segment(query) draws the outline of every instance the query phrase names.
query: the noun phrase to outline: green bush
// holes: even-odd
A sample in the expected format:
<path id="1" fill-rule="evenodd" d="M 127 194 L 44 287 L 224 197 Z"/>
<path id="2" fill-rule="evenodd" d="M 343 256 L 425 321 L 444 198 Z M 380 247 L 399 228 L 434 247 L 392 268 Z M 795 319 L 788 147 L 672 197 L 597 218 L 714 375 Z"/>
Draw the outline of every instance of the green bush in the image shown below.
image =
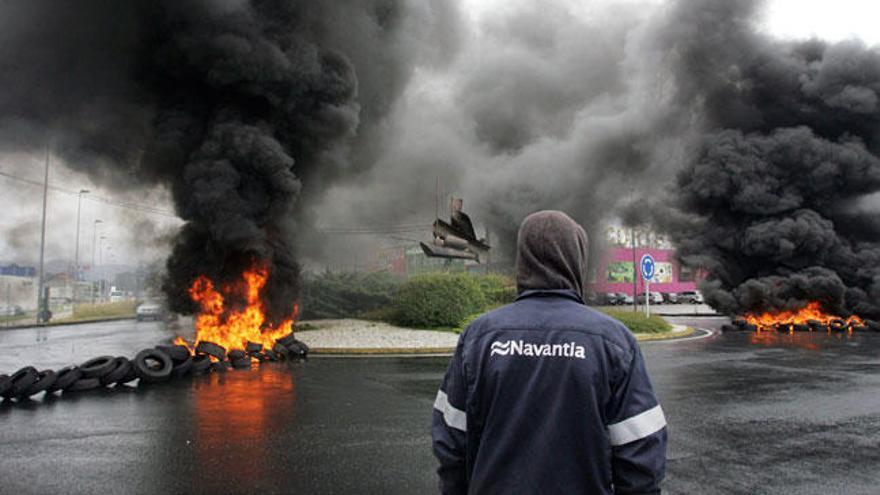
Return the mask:
<path id="1" fill-rule="evenodd" d="M 489 304 L 498 305 L 509 304 L 515 300 L 517 293 L 515 283 L 513 279 L 507 276 L 492 274 L 480 275 L 475 277 L 486 299 Z"/>
<path id="2" fill-rule="evenodd" d="M 395 292 L 400 285 L 400 280 L 387 273 L 357 273 L 351 272 L 339 273 L 325 272 L 316 276 L 306 277 L 303 284 L 301 305 L 304 319 L 343 318 L 357 317 L 374 312 L 388 306 L 392 301 Z"/>
<path id="3" fill-rule="evenodd" d="M 476 277 L 465 274 L 434 273 L 416 276 L 410 279 L 401 286 L 394 299 L 393 306 L 396 323 L 401 325 L 421 328 L 456 327 L 467 317 L 484 310 L 487 306 L 486 298 Z"/>
<path id="4" fill-rule="evenodd" d="M 601 311 L 610 316 L 620 321 L 634 333 L 661 333 L 671 331 L 671 325 L 662 318 L 656 315 L 647 318 L 642 312 L 633 312 L 628 310 L 614 309 L 602 309 Z"/>

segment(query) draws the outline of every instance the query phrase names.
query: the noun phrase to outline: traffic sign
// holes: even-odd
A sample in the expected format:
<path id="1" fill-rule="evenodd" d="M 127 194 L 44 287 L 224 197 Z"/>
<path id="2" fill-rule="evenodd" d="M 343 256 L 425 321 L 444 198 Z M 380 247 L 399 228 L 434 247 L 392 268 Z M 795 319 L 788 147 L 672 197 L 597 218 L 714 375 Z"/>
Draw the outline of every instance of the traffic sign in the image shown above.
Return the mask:
<path id="1" fill-rule="evenodd" d="M 655 274 L 655 262 L 653 258 L 650 254 L 646 254 L 641 257 L 640 263 L 640 269 L 642 277 L 644 280 L 648 281 L 652 280 Z"/>

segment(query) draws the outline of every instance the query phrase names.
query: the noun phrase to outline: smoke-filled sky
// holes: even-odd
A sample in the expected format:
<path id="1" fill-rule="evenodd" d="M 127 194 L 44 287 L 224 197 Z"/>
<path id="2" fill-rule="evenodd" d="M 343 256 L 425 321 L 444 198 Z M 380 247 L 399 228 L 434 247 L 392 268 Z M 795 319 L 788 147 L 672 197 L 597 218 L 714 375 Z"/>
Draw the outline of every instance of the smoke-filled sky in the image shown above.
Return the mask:
<path id="1" fill-rule="evenodd" d="M 713 87 L 762 94 L 749 85 L 772 85 L 796 72 L 785 54 L 793 40 L 815 36 L 832 42 L 857 36 L 870 45 L 880 41 L 869 23 L 878 9 L 867 2 L 722 1 L 559 1 L 413 0 L 334 1 L 317 8 L 292 0 L 182 2 L 179 7 L 134 2 L 130 4 L 94 1 L 81 8 L 61 2 L 6 2 L 0 21 L 0 151 L 0 171 L 23 180 L 0 176 L 5 214 L 0 220 L 0 260 L 32 263 L 36 260 L 39 218 L 39 188 L 26 181 L 40 181 L 44 144 L 53 128 L 53 192 L 49 201 L 48 260 L 73 258 L 77 189 L 92 190 L 83 203 L 81 257 L 90 260 L 93 219 L 100 218 L 110 261 L 135 263 L 164 257 L 175 246 L 170 269 L 182 274 L 175 292 L 179 293 L 194 273 L 257 253 L 294 278 L 298 261 L 318 265 L 356 258 L 384 243 L 424 238 L 435 209 L 435 182 L 440 179 L 443 196 L 459 195 L 480 227 L 489 226 L 500 252 L 510 251 L 512 234 L 524 214 L 543 208 L 565 209 L 594 232 L 625 203 L 659 198 L 686 164 L 690 167 L 713 127 L 751 131 L 750 119 L 790 128 L 801 121 L 780 119 L 788 102 L 766 115 L 713 107 Z M 826 95 L 833 83 L 819 80 L 801 87 L 832 107 L 871 112 L 875 95 L 869 84 Z M 811 41 L 794 50 L 809 62 L 827 45 Z M 395 231 L 385 238 L 346 235 L 358 228 Z M 748 50 L 767 59 L 763 70 Z M 855 43 L 851 53 L 867 53 L 867 47 Z M 863 198 L 860 208 L 873 208 L 875 201 Z M 865 127 L 843 134 L 861 136 Z M 739 72 L 755 65 L 754 75 Z"/>

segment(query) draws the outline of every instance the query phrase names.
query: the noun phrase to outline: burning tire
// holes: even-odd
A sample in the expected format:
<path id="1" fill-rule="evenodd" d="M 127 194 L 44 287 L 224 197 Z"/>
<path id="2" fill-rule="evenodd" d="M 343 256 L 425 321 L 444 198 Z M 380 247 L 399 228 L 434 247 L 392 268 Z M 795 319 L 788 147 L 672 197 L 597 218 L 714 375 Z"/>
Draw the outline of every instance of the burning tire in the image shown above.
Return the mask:
<path id="1" fill-rule="evenodd" d="M 293 333 L 291 333 L 278 339 L 276 339 L 276 343 L 280 343 L 281 345 L 286 346 L 296 341 L 295 337 Z"/>
<path id="2" fill-rule="evenodd" d="M 834 319 L 829 322 L 829 327 L 831 330 L 838 331 L 846 330 L 847 329 L 847 325 L 845 321 L 840 319 Z"/>
<path id="3" fill-rule="evenodd" d="M 38 377 L 38 372 L 33 366 L 27 366 L 20 369 L 10 377 L 10 386 L 1 397 L 8 399 L 22 394 L 36 382 Z"/>
<path id="4" fill-rule="evenodd" d="M 195 350 L 197 354 L 199 353 L 208 355 L 214 357 L 220 361 L 223 361 L 226 357 L 226 349 L 219 345 L 212 342 L 206 341 L 200 341 L 196 347 Z"/>
<path id="5" fill-rule="evenodd" d="M 203 374 L 207 372 L 211 369 L 211 364 L 210 356 L 206 354 L 198 354 L 193 358 L 192 363 L 192 370 L 191 370 L 194 375 L 199 375 Z"/>
<path id="6" fill-rule="evenodd" d="M 214 362 L 211 364 L 211 368 L 213 371 L 220 372 L 224 372 L 228 370 L 230 366 L 229 362 L 223 361 L 216 361 L 218 362 Z"/>
<path id="7" fill-rule="evenodd" d="M 192 370 L 193 364 L 193 360 L 191 356 L 187 356 L 186 360 L 175 364 L 173 368 L 171 373 L 172 377 L 177 378 L 183 377 Z"/>
<path id="8" fill-rule="evenodd" d="M 247 355 L 244 351 L 236 349 L 228 352 L 227 356 L 229 361 L 233 362 L 237 360 L 242 359 L 247 357 Z"/>
<path id="9" fill-rule="evenodd" d="M 80 392 L 97 389 L 101 386 L 100 379 L 98 378 L 81 378 L 75 382 L 65 389 L 65 393 L 70 392 Z"/>
<path id="10" fill-rule="evenodd" d="M 246 343 L 245 351 L 250 354 L 260 353 L 263 349 L 263 345 L 259 343 L 249 342 Z"/>
<path id="11" fill-rule="evenodd" d="M 156 349 L 145 349 L 138 353 L 132 363 L 140 380 L 145 383 L 156 383 L 168 380 L 171 375 L 173 367 L 172 359 L 166 354 L 160 350 Z"/>
<path id="12" fill-rule="evenodd" d="M 48 369 L 39 372 L 36 380 L 31 386 L 18 396 L 21 400 L 30 397 L 46 390 L 53 385 L 57 378 L 56 372 L 52 370 Z"/>
<path id="13" fill-rule="evenodd" d="M 248 356 L 231 360 L 232 366 L 233 368 L 240 369 L 250 368 L 252 365 L 252 359 Z"/>
<path id="14" fill-rule="evenodd" d="M 91 359 L 78 366 L 82 372 L 83 378 L 100 378 L 111 372 L 115 368 L 116 364 L 115 357 L 111 356 L 103 356 Z"/>
<path id="15" fill-rule="evenodd" d="M 266 359 L 270 361 L 277 361 L 279 358 L 277 353 L 270 349 L 269 350 L 265 350 L 263 353 Z"/>
<path id="16" fill-rule="evenodd" d="M 811 327 L 809 325 L 805 324 L 795 324 L 794 323 L 793 328 L 795 332 L 806 332 L 810 331 Z"/>
<path id="17" fill-rule="evenodd" d="M 868 327 L 863 325 L 856 325 L 851 327 L 851 329 L 855 332 L 864 332 L 868 330 Z"/>
<path id="18" fill-rule="evenodd" d="M 124 379 L 130 373 L 132 366 L 130 360 L 124 357 L 117 357 L 114 361 L 114 368 L 107 374 L 100 378 L 101 385 L 104 386 L 115 384 Z"/>
<path id="19" fill-rule="evenodd" d="M 82 377 L 82 372 L 77 366 L 68 366 L 63 368 L 56 373 L 56 381 L 45 391 L 49 394 L 65 390 Z"/>
<path id="20" fill-rule="evenodd" d="M 163 352 L 171 358 L 174 363 L 181 363 L 185 361 L 191 357 L 189 350 L 186 346 L 178 345 L 160 345 L 155 348 Z"/>

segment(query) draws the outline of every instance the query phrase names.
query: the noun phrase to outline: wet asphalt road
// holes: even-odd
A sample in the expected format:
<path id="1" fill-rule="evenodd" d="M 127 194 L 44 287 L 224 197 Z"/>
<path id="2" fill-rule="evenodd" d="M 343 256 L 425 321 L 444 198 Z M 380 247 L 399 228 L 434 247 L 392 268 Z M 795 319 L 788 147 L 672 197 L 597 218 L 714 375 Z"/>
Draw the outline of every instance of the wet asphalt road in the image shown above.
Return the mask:
<path id="1" fill-rule="evenodd" d="M 431 405 L 448 360 L 444 358 L 387 358 L 343 359 L 315 358 L 301 364 L 268 364 L 252 371 L 235 371 L 150 387 L 125 387 L 121 390 L 0 405 L 0 493 L 434 493 L 436 489 L 429 435 Z M 880 484 L 880 335 L 833 336 L 800 334 L 759 336 L 739 333 L 686 341 L 644 343 L 642 347 L 669 423 L 670 445 L 665 493 L 877 494 Z M 168 333 L 153 323 L 116 322 L 91 326 L 0 332 L 0 372 L 9 372 L 26 363 L 55 367 L 102 354 L 132 355 L 141 348 L 168 338 Z M 719 319 L 676 320 L 707 328 L 718 328 Z"/>

